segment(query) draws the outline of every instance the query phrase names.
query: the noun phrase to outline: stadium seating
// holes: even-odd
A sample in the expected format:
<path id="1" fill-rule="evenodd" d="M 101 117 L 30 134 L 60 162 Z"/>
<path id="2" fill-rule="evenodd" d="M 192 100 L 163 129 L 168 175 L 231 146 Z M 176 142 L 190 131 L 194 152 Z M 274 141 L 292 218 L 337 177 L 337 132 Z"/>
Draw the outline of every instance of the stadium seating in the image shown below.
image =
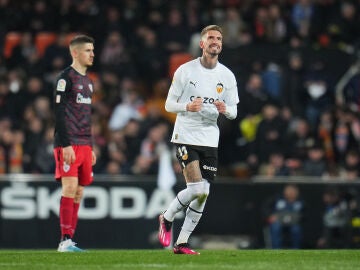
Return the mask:
<path id="1" fill-rule="evenodd" d="M 180 53 L 176 53 L 172 54 L 169 58 L 169 62 L 168 73 L 169 77 L 172 78 L 176 70 L 180 65 L 193 59 L 192 55 L 190 53 L 182 52 Z"/>
<path id="2" fill-rule="evenodd" d="M 19 32 L 8 32 L 5 36 L 4 45 L 3 54 L 6 59 L 8 59 L 11 57 L 13 48 L 19 44 L 21 40 L 21 33 Z"/>
<path id="3" fill-rule="evenodd" d="M 52 44 L 56 41 L 57 36 L 55 33 L 51 32 L 40 32 L 36 34 L 35 39 L 35 45 L 37 49 L 40 56 L 44 56 L 43 55 L 47 47 Z"/>

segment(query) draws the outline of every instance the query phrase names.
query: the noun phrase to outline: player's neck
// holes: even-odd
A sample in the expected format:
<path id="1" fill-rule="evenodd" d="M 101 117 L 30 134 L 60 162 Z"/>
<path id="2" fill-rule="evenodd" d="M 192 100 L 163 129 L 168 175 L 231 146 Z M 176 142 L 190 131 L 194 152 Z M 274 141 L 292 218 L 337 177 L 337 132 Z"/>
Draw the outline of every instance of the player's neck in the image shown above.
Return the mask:
<path id="1" fill-rule="evenodd" d="M 83 75 L 86 75 L 87 67 L 81 65 L 75 62 L 73 62 L 71 66 L 73 68 L 79 73 Z"/>
<path id="2" fill-rule="evenodd" d="M 203 55 L 200 57 L 200 61 L 201 65 L 208 69 L 212 69 L 216 66 L 218 59 L 218 57 L 216 56 L 212 57 L 207 55 Z"/>

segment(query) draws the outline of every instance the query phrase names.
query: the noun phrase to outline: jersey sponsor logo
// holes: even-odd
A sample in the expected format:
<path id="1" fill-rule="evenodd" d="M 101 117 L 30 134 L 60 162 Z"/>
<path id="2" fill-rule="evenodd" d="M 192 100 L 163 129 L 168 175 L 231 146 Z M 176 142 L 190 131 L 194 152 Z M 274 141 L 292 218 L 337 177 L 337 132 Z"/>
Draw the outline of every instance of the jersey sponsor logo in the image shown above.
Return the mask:
<path id="1" fill-rule="evenodd" d="M 217 168 L 212 166 L 203 165 L 203 169 L 205 170 L 209 170 L 215 172 L 217 171 Z"/>
<path id="2" fill-rule="evenodd" d="M 85 98 L 87 97 L 85 97 L 80 93 L 77 94 L 76 102 L 79 103 L 87 104 L 91 104 L 91 98 L 89 97 Z"/>
<path id="3" fill-rule="evenodd" d="M 63 168 L 64 172 L 68 172 L 70 169 L 70 165 L 65 162 L 64 161 Z"/>
<path id="4" fill-rule="evenodd" d="M 65 92 L 66 85 L 66 81 L 64 79 L 60 79 L 57 84 L 56 90 L 59 91 L 63 92 L 64 90 Z"/>
<path id="5" fill-rule="evenodd" d="M 222 83 L 219 82 L 216 86 L 216 90 L 219 95 L 223 90 L 223 88 L 224 88 Z"/>
<path id="6" fill-rule="evenodd" d="M 203 104 L 213 104 L 217 99 L 210 97 L 205 97 L 201 98 L 203 99 Z M 190 99 L 190 101 L 193 101 L 195 98 L 195 96 L 191 96 Z"/>

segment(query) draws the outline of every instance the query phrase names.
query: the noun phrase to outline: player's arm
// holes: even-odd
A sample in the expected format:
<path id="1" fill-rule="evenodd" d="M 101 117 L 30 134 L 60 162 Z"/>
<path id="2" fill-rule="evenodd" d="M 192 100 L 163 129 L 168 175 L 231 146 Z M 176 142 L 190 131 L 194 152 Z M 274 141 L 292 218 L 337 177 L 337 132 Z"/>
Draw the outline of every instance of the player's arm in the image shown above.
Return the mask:
<path id="1" fill-rule="evenodd" d="M 67 92 L 71 89 L 71 83 L 64 75 L 57 80 L 55 94 L 55 108 L 56 127 L 55 127 L 57 139 L 58 139 L 63 149 L 63 155 L 64 161 L 68 164 L 72 164 L 75 160 L 75 154 L 71 145 L 67 129 L 65 117 L 65 108 L 66 96 Z"/>
<path id="2" fill-rule="evenodd" d="M 215 101 L 214 104 L 216 107 L 219 113 L 221 113 L 225 115 L 225 117 L 231 120 L 236 118 L 237 114 L 237 105 L 239 102 L 238 91 L 235 78 L 233 75 L 233 85 L 230 89 L 226 89 L 226 90 L 223 101 L 219 100 Z"/>
<path id="3" fill-rule="evenodd" d="M 190 111 L 193 112 L 197 112 L 201 110 L 202 104 L 202 98 L 195 98 L 192 102 L 186 103 L 179 103 L 178 101 L 180 97 L 176 95 L 171 93 L 170 89 L 167 99 L 165 103 L 165 109 L 169 112 L 177 113 L 182 112 Z"/>
<path id="4" fill-rule="evenodd" d="M 202 104 L 202 98 L 196 98 L 194 99 L 190 102 L 179 102 L 181 96 L 182 96 L 184 89 L 183 85 L 185 84 L 181 81 L 183 81 L 183 77 L 185 77 L 186 72 L 183 68 L 183 66 L 180 66 L 176 71 L 171 85 L 169 91 L 165 104 L 165 107 L 166 111 L 174 113 L 187 112 L 185 111 L 197 112 L 201 110 Z"/>
<path id="5" fill-rule="evenodd" d="M 219 101 L 215 101 L 214 104 L 216 107 L 219 113 L 221 113 L 225 115 L 225 117 L 231 120 L 236 118 L 237 114 L 237 105 L 228 105 L 224 103 L 226 102 L 221 101 L 217 100 Z"/>

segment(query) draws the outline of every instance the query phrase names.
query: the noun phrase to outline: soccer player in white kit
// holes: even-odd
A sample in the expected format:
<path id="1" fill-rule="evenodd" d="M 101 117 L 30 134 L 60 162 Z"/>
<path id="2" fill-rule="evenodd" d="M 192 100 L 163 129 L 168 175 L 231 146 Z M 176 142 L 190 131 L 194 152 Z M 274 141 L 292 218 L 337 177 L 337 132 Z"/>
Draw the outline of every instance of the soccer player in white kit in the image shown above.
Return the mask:
<path id="1" fill-rule="evenodd" d="M 200 44 L 202 51 L 202 56 L 182 65 L 176 70 L 167 98 L 165 105 L 166 110 L 177 114 L 171 141 L 176 147 L 176 155 L 183 169 L 183 173 L 187 187 L 178 193 L 165 212 L 159 216 L 159 230 L 158 237 L 161 244 L 165 247 L 170 245 L 172 235 L 171 231 L 174 218 L 179 211 L 187 208 L 184 222 L 180 233 L 173 249 L 175 254 L 184 254 L 197 255 L 201 254 L 189 248 L 188 239 L 201 218 L 210 189 L 210 182 L 214 180 L 217 172 L 217 162 L 219 135 L 217 120 L 219 113 L 224 114 L 229 120 L 237 117 L 237 105 L 239 101 L 236 79 L 233 73 L 217 60 L 222 48 L 222 29 L 216 25 L 209 25 L 202 30 Z"/>

